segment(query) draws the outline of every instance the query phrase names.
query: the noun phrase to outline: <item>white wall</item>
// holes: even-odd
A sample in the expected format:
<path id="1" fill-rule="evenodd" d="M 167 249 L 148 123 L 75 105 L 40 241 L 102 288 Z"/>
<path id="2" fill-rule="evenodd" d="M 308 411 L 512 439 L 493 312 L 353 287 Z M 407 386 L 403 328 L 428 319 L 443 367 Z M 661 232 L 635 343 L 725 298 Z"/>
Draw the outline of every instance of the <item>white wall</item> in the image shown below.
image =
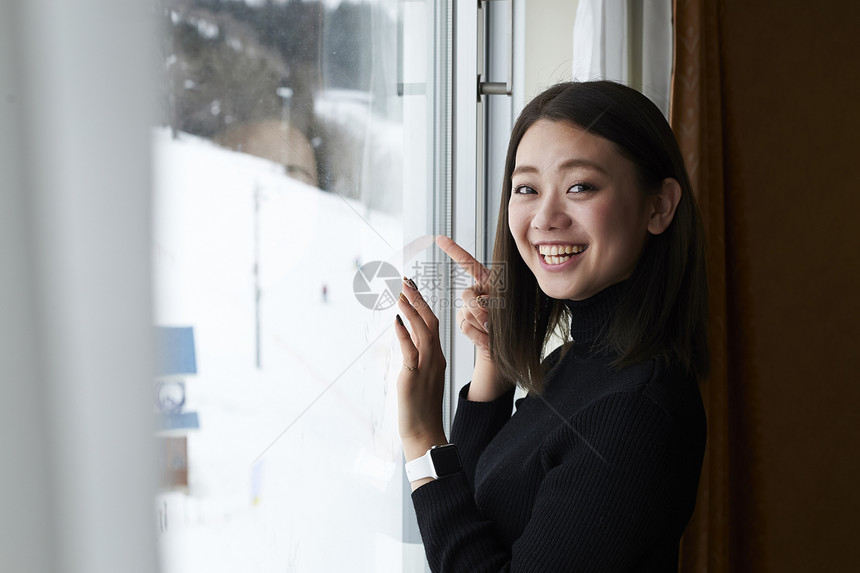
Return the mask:
<path id="1" fill-rule="evenodd" d="M 523 98 L 525 103 L 544 89 L 561 81 L 571 80 L 572 58 L 572 38 L 573 26 L 578 5 L 578 0 L 521 0 L 525 8 L 524 20 L 525 26 Z"/>

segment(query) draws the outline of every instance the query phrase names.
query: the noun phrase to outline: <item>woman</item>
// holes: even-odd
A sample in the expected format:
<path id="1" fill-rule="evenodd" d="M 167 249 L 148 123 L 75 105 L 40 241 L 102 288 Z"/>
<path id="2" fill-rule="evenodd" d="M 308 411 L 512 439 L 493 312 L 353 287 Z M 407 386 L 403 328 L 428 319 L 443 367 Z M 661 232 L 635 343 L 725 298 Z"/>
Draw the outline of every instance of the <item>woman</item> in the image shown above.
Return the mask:
<path id="1" fill-rule="evenodd" d="M 528 103 L 514 126 L 508 150 L 494 257 L 506 270 L 505 280 L 494 284 L 487 270 L 446 236 L 437 244 L 475 277 L 477 284 L 464 293 L 465 306 L 457 313 L 460 328 L 478 347 L 472 381 L 462 390 L 452 430 L 449 447 L 440 418 L 445 364 L 439 341 L 438 321 L 408 278 L 398 306 L 410 323 L 411 335 L 398 314 L 396 328 L 405 360 L 398 382 L 401 436 L 418 520 L 432 571 L 677 571 L 679 540 L 693 510 L 705 443 L 705 418 L 697 383 L 707 372 L 707 293 L 701 223 L 677 143 L 661 112 L 642 94 L 616 83 L 601 81 L 555 85 Z M 541 360 L 549 335 L 560 328 L 567 342 Z M 515 384 L 528 391 L 511 416 Z"/>

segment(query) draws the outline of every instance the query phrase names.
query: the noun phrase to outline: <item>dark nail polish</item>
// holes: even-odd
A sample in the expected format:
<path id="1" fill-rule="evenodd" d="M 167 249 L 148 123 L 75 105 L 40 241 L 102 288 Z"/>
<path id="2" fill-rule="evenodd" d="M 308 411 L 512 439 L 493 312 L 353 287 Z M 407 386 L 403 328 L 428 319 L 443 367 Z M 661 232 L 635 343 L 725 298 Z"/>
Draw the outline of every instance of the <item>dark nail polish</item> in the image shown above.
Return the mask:
<path id="1" fill-rule="evenodd" d="M 399 314 L 396 314 L 396 319 L 397 323 L 401 326 L 404 326 L 404 324 Z"/>
<path id="2" fill-rule="evenodd" d="M 418 290 L 416 285 L 413 280 L 409 278 L 404 276 L 403 279 L 403 283 L 410 288 L 414 290 Z"/>

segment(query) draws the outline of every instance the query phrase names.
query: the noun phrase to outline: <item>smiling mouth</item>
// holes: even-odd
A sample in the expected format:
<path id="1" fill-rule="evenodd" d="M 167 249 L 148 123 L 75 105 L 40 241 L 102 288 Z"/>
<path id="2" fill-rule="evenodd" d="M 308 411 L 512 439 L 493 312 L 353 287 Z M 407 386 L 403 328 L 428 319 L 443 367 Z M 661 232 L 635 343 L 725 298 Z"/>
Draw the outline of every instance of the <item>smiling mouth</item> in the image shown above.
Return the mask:
<path id="1" fill-rule="evenodd" d="M 556 265 L 561 264 L 567 261 L 573 256 L 579 255 L 587 249 L 589 245 L 542 245 L 538 246 L 538 251 L 548 265 Z"/>

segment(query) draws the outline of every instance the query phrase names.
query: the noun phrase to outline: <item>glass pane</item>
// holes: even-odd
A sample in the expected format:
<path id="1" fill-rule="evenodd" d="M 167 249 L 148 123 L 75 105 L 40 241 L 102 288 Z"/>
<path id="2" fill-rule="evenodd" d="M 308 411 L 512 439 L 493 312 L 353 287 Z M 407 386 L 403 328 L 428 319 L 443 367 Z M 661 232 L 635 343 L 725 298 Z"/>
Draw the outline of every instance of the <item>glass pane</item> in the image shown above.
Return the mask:
<path id="1" fill-rule="evenodd" d="M 153 130 L 155 195 L 154 232 L 156 310 L 161 366 L 156 391 L 165 464 L 163 490 L 157 500 L 163 567 L 166 572 L 269 571 L 424 571 L 425 564 L 402 468 L 402 454 L 397 434 L 394 387 L 401 361 L 392 326 L 401 277 L 426 258 L 427 236 L 440 231 L 438 205 L 446 206 L 445 155 L 437 150 L 446 132 L 444 57 L 448 30 L 446 10 L 424 2 L 164 0 L 159 6 L 162 17 L 162 123 Z"/>

